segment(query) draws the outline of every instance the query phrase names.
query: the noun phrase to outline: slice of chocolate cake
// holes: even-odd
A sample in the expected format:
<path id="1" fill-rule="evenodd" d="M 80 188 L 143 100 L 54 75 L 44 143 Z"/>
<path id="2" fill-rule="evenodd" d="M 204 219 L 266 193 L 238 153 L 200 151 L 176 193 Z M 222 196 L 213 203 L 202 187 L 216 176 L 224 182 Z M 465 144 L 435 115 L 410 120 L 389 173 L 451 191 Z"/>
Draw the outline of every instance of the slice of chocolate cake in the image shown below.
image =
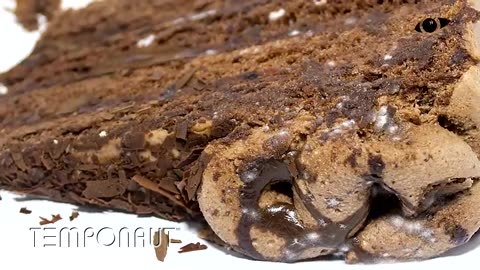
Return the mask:
<path id="1" fill-rule="evenodd" d="M 174 220 L 204 219 L 224 244 L 252 259 L 291 262 L 334 254 L 343 254 L 349 263 L 383 260 L 408 260 L 432 258 L 468 241 L 480 227 L 479 190 L 480 166 L 479 119 L 480 2 L 463 0 L 387 1 L 312 1 L 250 0 L 146 1 L 103 0 L 80 10 L 57 13 L 30 56 L 0 78 L 8 93 L 0 97 L 0 188 L 22 193 L 46 196 L 56 201 L 93 205 Z"/>

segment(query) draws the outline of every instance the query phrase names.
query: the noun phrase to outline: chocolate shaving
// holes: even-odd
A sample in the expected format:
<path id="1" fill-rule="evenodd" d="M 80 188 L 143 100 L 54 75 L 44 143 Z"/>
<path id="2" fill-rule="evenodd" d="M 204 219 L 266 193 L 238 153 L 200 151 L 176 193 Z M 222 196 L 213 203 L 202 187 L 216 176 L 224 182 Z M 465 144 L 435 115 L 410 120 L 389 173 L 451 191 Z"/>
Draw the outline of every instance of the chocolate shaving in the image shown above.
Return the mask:
<path id="1" fill-rule="evenodd" d="M 191 243 L 187 245 L 180 248 L 180 252 L 179 250 L 178 253 L 183 253 L 195 251 L 203 250 L 207 249 L 207 246 L 199 243 L 199 242 L 195 243 Z"/>
<path id="2" fill-rule="evenodd" d="M 192 78 L 196 72 L 198 68 L 195 68 L 189 71 L 185 74 L 179 79 L 178 80 L 175 85 L 176 89 L 180 89 L 186 85 Z"/>
<path id="3" fill-rule="evenodd" d="M 49 220 L 43 217 L 40 217 L 41 221 L 38 223 L 43 226 L 44 225 L 53 224 L 61 220 L 63 218 L 58 214 L 56 215 L 52 215 L 52 216 L 51 220 Z"/>
<path id="4" fill-rule="evenodd" d="M 23 171 L 27 171 L 28 169 L 23 158 L 22 154 L 20 153 L 14 152 L 16 153 L 12 153 L 12 157 L 15 163 L 19 169 Z"/>
<path id="5" fill-rule="evenodd" d="M 197 161 L 191 168 L 190 170 L 186 171 L 184 175 L 184 179 L 186 179 L 186 183 L 185 188 L 187 195 L 187 200 L 191 201 L 196 199 L 196 191 L 197 191 L 202 179 L 203 173 L 207 165 L 211 159 L 209 155 L 204 152 Z"/>
<path id="6" fill-rule="evenodd" d="M 161 232 L 161 237 L 159 233 L 159 231 L 155 232 L 153 239 L 153 243 L 155 247 L 155 252 L 156 256 L 159 261 L 164 262 L 164 260 L 167 254 L 168 247 L 169 241 L 169 235 L 166 234 L 164 229 L 162 229 Z"/>
<path id="7" fill-rule="evenodd" d="M 180 206 L 185 207 L 187 206 L 182 202 L 183 201 L 178 200 L 175 196 L 164 190 L 160 188 L 158 184 L 155 183 L 149 179 L 143 176 L 139 175 L 136 175 L 132 177 L 133 182 L 134 181 L 141 186 L 147 189 L 157 193 L 169 199 L 174 203 Z"/>
<path id="8" fill-rule="evenodd" d="M 70 221 L 72 221 L 78 217 L 79 216 L 79 212 L 75 211 L 73 211 L 69 218 Z"/>
<path id="9" fill-rule="evenodd" d="M 25 214 L 31 214 L 32 212 L 32 211 L 27 209 L 27 208 L 24 207 L 20 209 L 20 213 Z"/>
<path id="10" fill-rule="evenodd" d="M 188 127 L 188 123 L 187 121 L 183 121 L 178 123 L 175 125 L 175 136 L 178 140 L 179 139 L 186 141 L 187 139 Z"/>
<path id="11" fill-rule="evenodd" d="M 178 239 L 172 239 L 171 238 L 170 243 L 178 244 L 182 243 L 182 241 Z"/>
<path id="12" fill-rule="evenodd" d="M 192 151 L 175 166 L 178 168 L 182 168 L 186 166 L 187 166 L 193 162 L 198 159 L 204 149 L 203 147 L 195 148 L 191 150 Z"/>

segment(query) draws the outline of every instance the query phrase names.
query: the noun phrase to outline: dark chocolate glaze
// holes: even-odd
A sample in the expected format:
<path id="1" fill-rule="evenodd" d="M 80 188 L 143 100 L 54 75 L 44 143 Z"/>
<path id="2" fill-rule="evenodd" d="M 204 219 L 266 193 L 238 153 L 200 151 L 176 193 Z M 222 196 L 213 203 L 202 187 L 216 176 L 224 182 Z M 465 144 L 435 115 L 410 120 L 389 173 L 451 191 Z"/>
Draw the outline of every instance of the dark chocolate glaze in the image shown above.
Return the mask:
<path id="1" fill-rule="evenodd" d="M 242 215 L 236 231 L 240 250 L 257 260 L 267 259 L 254 248 L 250 232 L 253 227 L 267 230 L 286 240 L 283 260 L 288 261 L 297 259 L 305 250 L 316 247 L 328 249 L 337 249 L 346 242 L 349 235 L 367 216 L 369 209 L 365 206 L 341 223 L 336 223 L 325 216 L 314 206 L 312 194 L 302 192 L 296 181 L 305 181 L 297 179 L 291 173 L 292 164 L 277 160 L 272 159 L 268 160 L 257 160 L 239 173 L 240 177 L 244 183 L 240 193 L 240 203 L 242 210 Z M 263 190 L 269 185 L 276 182 L 286 182 L 290 183 L 306 208 L 318 224 L 312 228 L 307 228 L 298 217 L 293 204 L 274 204 L 265 209 L 260 208 L 259 201 Z M 314 234 L 318 237 L 307 239 L 308 234 Z"/>

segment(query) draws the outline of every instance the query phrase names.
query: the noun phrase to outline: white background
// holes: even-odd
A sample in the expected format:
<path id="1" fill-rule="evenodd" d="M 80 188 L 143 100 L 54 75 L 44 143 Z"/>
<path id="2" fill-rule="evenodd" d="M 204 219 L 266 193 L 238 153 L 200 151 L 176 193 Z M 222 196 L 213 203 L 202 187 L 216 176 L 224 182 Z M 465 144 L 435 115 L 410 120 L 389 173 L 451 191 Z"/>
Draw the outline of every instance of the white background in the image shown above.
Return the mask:
<path id="1" fill-rule="evenodd" d="M 155 218 L 140 218 L 134 215 L 108 212 L 96 213 L 80 212 L 80 216 L 71 223 L 68 218 L 75 206 L 44 201 L 17 201 L 22 197 L 0 190 L 1 199 L 0 204 L 0 269 L 97 269 L 104 267 L 126 269 L 184 269 L 196 267 L 200 268 L 207 267 L 255 269 L 262 267 L 275 267 L 275 269 L 333 269 L 442 269 L 447 268 L 470 269 L 478 269 L 480 258 L 480 237 L 476 237 L 467 245 L 442 258 L 420 262 L 396 264 L 358 265 L 347 265 L 342 261 L 320 261 L 285 264 L 252 261 L 237 257 L 213 246 L 198 238 L 195 229 L 186 224 L 178 224 Z M 15 23 L 15 17 L 5 9 L 12 9 L 15 5 L 13 0 L 0 0 L 0 72 L 6 71 L 28 55 L 41 32 L 28 33 Z M 158 262 L 150 245 L 133 247 L 132 241 L 130 247 L 125 243 L 125 234 L 118 236 L 118 230 L 126 226 L 131 241 L 136 228 L 152 228 L 177 227 L 181 229 L 170 231 L 171 238 L 183 240 L 183 244 L 171 244 L 165 262 Z M 44 236 L 58 235 L 61 227 L 75 227 L 82 231 L 89 227 L 98 232 L 101 228 L 109 227 L 116 231 L 117 240 L 114 247 L 106 247 L 97 243 L 95 239 L 88 238 L 86 248 L 66 247 L 66 242 L 62 242 L 64 247 L 42 247 L 43 244 L 58 243 L 59 238 L 43 238 Z M 38 230 L 35 239 L 31 227 L 39 227 L 39 216 L 48 218 L 55 214 L 60 214 L 63 219 L 59 222 L 50 226 L 56 230 L 44 232 Z M 178 254 L 179 247 L 190 242 L 201 242 L 210 246 L 207 250 Z M 81 7 L 90 0 L 63 0 L 64 7 Z M 99 240 L 103 243 L 109 243 L 113 231 L 102 231 Z M 19 214 L 20 207 L 26 207 L 34 212 L 29 215 Z M 123 241 L 118 248 L 118 237 Z M 79 238 L 84 238 L 82 232 Z"/>

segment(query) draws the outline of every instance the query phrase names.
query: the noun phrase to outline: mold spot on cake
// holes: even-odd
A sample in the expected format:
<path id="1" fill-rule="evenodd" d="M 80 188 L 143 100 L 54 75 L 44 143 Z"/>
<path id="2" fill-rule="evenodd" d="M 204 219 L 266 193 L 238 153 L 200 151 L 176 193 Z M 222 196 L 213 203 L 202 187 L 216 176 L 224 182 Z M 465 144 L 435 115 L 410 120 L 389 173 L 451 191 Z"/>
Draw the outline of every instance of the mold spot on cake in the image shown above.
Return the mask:
<path id="1" fill-rule="evenodd" d="M 0 83 L 0 95 L 6 95 L 8 92 L 8 88 L 4 85 Z"/>
<path id="2" fill-rule="evenodd" d="M 332 209 L 339 209 L 340 204 L 341 204 L 340 200 L 335 197 L 325 198 L 325 202 L 327 206 L 327 208 Z"/>
<path id="3" fill-rule="evenodd" d="M 143 48 L 148 47 L 153 43 L 155 39 L 155 35 L 153 34 L 151 34 L 137 41 L 137 47 L 139 48 Z"/>
<path id="4" fill-rule="evenodd" d="M 434 230 L 425 226 L 422 221 L 413 221 L 407 218 L 403 217 L 399 215 L 394 215 L 390 217 L 390 221 L 393 226 L 400 230 L 402 230 L 409 234 L 417 236 L 425 240 L 433 243 L 436 242 L 435 233 L 434 235 Z"/>
<path id="5" fill-rule="evenodd" d="M 214 55 L 218 53 L 218 51 L 213 49 L 209 49 L 205 51 L 205 55 L 210 56 L 210 55 Z"/>
<path id="6" fill-rule="evenodd" d="M 105 136 L 106 138 L 108 134 L 107 133 L 105 130 L 103 130 L 99 133 L 99 137 L 104 138 Z"/>
<path id="7" fill-rule="evenodd" d="M 209 10 L 202 12 L 190 15 L 189 18 L 189 19 L 193 21 L 197 21 L 202 20 L 208 17 L 215 16 L 213 15 L 217 14 L 217 11 L 212 9 L 213 10 Z"/>
<path id="8" fill-rule="evenodd" d="M 313 0 L 314 5 L 319 6 L 323 6 L 327 4 L 327 0 Z"/>
<path id="9" fill-rule="evenodd" d="M 270 21 L 275 21 L 283 17 L 286 13 L 285 9 L 281 8 L 280 9 L 273 11 L 270 12 L 268 17 Z"/>

